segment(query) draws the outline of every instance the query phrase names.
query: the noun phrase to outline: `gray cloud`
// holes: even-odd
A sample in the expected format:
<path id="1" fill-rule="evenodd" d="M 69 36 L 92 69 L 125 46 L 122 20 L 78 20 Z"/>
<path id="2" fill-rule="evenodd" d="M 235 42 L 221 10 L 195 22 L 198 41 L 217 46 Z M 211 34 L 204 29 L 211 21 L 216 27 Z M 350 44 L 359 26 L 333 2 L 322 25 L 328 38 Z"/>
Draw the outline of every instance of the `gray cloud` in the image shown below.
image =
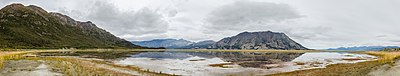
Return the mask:
<path id="1" fill-rule="evenodd" d="M 265 31 L 270 30 L 278 32 L 283 32 L 287 34 L 293 38 L 300 40 L 310 39 L 319 35 L 322 35 L 324 31 L 328 31 L 331 29 L 327 27 L 317 26 L 305 26 L 296 24 L 292 24 L 297 20 L 306 17 L 300 14 L 293 8 L 286 4 L 282 4 L 265 2 L 240 1 L 239 1 L 226 5 L 225 5 L 213 10 L 205 19 L 205 23 L 206 23 L 205 27 L 204 32 L 208 34 L 224 34 L 233 35 L 245 31 Z"/>
<path id="2" fill-rule="evenodd" d="M 137 35 L 150 34 L 157 34 L 164 33 L 168 30 L 166 30 L 169 26 L 167 22 L 163 20 L 163 16 L 155 11 L 145 7 L 137 11 L 132 11 L 124 12 L 120 11 L 115 7 L 111 4 L 102 2 L 96 2 L 94 6 L 91 10 L 87 18 L 88 18 L 95 21 L 101 23 L 105 23 L 103 24 L 107 26 L 104 28 L 108 28 L 112 31 L 117 31 L 114 33 L 118 35 L 129 34 Z"/>
<path id="3" fill-rule="evenodd" d="M 75 10 L 67 10 L 67 13 L 74 13 L 75 15 L 86 16 L 83 18 L 85 18 L 92 21 L 103 28 L 104 28 L 116 35 L 129 40 L 131 40 L 149 38 L 145 36 L 152 36 L 150 37 L 158 36 L 163 37 L 163 35 L 160 35 L 166 33 L 169 26 L 169 23 L 163 19 L 164 17 L 159 13 L 155 10 L 145 7 L 140 9 L 136 11 L 130 10 L 126 11 L 122 11 L 117 7 L 111 3 L 109 3 L 101 1 L 97 1 L 87 9 L 89 11 L 84 11 L 78 12 Z M 82 13 L 84 13 L 87 15 L 82 15 Z"/>
<path id="4" fill-rule="evenodd" d="M 269 30 L 277 32 L 283 32 L 296 41 L 303 44 L 307 47 L 311 46 L 311 47 L 315 46 L 320 47 L 318 44 L 323 42 L 318 41 L 335 40 L 341 40 L 339 39 L 335 39 L 328 37 L 330 36 L 329 32 L 333 30 L 333 28 L 329 26 L 323 26 L 314 24 L 304 23 L 298 23 L 301 22 L 305 22 L 308 17 L 299 13 L 296 9 L 292 7 L 287 4 L 279 3 L 262 2 L 250 1 L 237 1 L 230 4 L 225 5 L 213 10 L 212 12 L 208 14 L 204 21 L 205 23 L 203 31 L 205 33 L 211 38 L 215 38 L 218 40 L 224 37 L 232 36 L 244 31 L 265 31 Z M 307 44 L 311 42 L 313 44 Z"/>
<path id="5" fill-rule="evenodd" d="M 97 2 L 91 12 L 88 18 L 95 20 L 93 21 L 104 23 L 104 25 L 108 25 L 104 28 L 108 28 L 110 31 L 114 31 L 116 35 L 121 35 L 119 36 L 127 35 L 131 35 L 138 36 L 148 34 L 162 34 L 167 32 L 168 24 L 167 22 L 163 20 L 163 16 L 158 13 L 155 11 L 148 8 L 143 8 L 135 12 L 134 11 L 124 12 L 120 12 L 117 8 L 113 7 L 113 5 L 101 2 Z"/>
<path id="6" fill-rule="evenodd" d="M 209 14 L 205 20 L 208 25 L 209 26 L 205 26 L 209 29 L 218 29 L 218 31 L 233 30 L 238 30 L 251 29 L 263 27 L 273 25 L 280 22 L 286 21 L 292 19 L 296 19 L 302 17 L 301 15 L 296 12 L 293 8 L 286 4 L 281 4 L 265 2 L 260 2 L 242 1 L 238 1 L 231 4 L 225 5 L 214 10 Z"/>
<path id="7" fill-rule="evenodd" d="M 130 40 L 147 40 L 159 38 L 181 38 L 198 41 L 203 40 L 219 40 L 224 37 L 232 36 L 244 31 L 264 31 L 268 30 L 285 33 L 294 40 L 309 48 L 326 48 L 344 46 L 379 45 L 399 45 L 400 33 L 398 32 L 400 16 L 400 10 L 397 10 L 400 4 L 400 0 L 388 0 L 384 1 L 376 0 L 329 0 L 325 1 L 319 0 L 50 0 L 46 1 L 36 0 L 0 0 L 0 6 L 4 6 L 11 3 L 22 3 L 26 5 L 37 5 L 49 11 L 58 12 L 68 15 L 75 19 L 82 21 L 92 21 L 100 27 L 120 37 Z M 377 6 L 370 6 L 372 4 Z"/>

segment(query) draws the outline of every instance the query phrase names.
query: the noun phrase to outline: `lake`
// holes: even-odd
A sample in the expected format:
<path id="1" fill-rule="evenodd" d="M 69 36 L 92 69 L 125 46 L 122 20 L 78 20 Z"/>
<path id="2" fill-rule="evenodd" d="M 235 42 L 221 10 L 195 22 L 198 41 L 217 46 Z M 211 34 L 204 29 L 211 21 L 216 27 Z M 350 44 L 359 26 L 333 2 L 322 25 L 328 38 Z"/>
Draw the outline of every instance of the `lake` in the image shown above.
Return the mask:
<path id="1" fill-rule="evenodd" d="M 60 53 L 39 53 L 39 55 L 44 56 L 77 56 L 85 58 L 93 58 L 104 59 L 112 63 L 122 65 L 130 65 L 139 67 L 143 69 L 155 72 L 159 72 L 177 75 L 205 76 L 236 75 L 264 75 L 276 73 L 286 72 L 298 70 L 318 68 L 323 68 L 328 65 L 332 64 L 345 63 L 354 63 L 372 60 L 374 60 L 378 57 L 364 54 L 358 54 L 343 52 L 308 52 L 304 53 L 292 52 L 226 52 L 196 51 L 198 52 L 190 51 L 166 51 L 148 52 L 144 51 L 142 52 L 82 52 Z"/>

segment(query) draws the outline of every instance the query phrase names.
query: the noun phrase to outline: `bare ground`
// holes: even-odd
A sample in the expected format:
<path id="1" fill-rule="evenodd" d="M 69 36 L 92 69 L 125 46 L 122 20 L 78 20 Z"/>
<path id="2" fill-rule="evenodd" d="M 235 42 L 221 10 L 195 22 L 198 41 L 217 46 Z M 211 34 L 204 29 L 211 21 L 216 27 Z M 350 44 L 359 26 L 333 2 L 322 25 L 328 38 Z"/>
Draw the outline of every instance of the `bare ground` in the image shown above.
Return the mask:
<path id="1" fill-rule="evenodd" d="M 396 76 L 400 75 L 400 59 L 396 59 L 398 60 L 393 64 L 386 64 L 379 67 L 378 69 L 374 70 L 367 75 L 374 76 Z"/>
<path id="2" fill-rule="evenodd" d="M 51 70 L 44 61 L 28 60 L 8 60 L 10 61 L 6 61 L 5 64 L 4 68 L 1 70 L 0 75 L 3 76 L 60 76 L 63 74 L 55 72 Z"/>

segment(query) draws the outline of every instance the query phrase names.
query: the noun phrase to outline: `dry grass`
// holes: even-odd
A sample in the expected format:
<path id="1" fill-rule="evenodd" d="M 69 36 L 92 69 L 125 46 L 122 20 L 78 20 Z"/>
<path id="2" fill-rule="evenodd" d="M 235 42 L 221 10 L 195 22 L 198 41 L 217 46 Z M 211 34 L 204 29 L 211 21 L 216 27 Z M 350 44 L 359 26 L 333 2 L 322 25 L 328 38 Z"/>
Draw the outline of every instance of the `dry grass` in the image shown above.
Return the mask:
<path id="1" fill-rule="evenodd" d="M 27 53 L 25 52 L 0 52 L 0 71 L 4 65 L 3 64 L 4 61 L 14 59 L 20 59 L 21 58 L 21 54 Z"/>
<path id="2" fill-rule="evenodd" d="M 363 62 L 351 64 L 337 64 L 329 65 L 325 68 L 312 69 L 308 70 L 302 70 L 290 72 L 281 73 L 269 75 L 267 76 L 365 76 L 370 72 L 380 66 L 386 64 L 393 64 L 395 59 L 399 58 L 400 56 L 400 52 L 364 52 L 364 53 L 372 55 L 379 56 L 379 58 L 378 60 Z"/>
<path id="3" fill-rule="evenodd" d="M 23 55 L 28 53 L 49 52 L 60 52 L 60 50 L 38 50 L 34 51 L 4 51 L 0 52 L 0 71 L 3 64 L 3 62 L 7 60 L 30 59 L 28 60 L 45 60 L 50 66 L 55 67 L 51 69 L 58 71 L 67 76 L 129 76 L 136 75 L 157 76 L 170 76 L 172 75 L 162 73 L 160 72 L 152 72 L 147 70 L 143 70 L 137 67 L 131 66 L 127 66 L 117 65 L 103 61 L 97 60 L 87 60 L 78 58 L 58 57 L 26 57 Z M 106 50 L 61 50 L 64 51 L 108 51 Z M 111 68 L 116 68 L 119 70 L 123 69 L 121 70 L 123 71 L 117 71 L 114 69 L 109 69 Z M 129 72 L 138 72 L 138 74 L 133 74 Z"/>
<path id="4" fill-rule="evenodd" d="M 209 66 L 214 67 L 223 67 L 225 65 L 232 65 L 234 63 L 222 63 L 218 64 L 209 64 Z"/>

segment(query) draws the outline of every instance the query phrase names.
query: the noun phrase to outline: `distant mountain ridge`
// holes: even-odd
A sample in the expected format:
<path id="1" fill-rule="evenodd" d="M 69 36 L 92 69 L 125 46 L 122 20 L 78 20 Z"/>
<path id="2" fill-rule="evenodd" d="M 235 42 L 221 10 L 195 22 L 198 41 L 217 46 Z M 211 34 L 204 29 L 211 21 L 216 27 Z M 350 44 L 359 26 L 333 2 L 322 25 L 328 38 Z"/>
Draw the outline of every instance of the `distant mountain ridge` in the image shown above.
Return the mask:
<path id="1" fill-rule="evenodd" d="M 352 51 L 376 51 L 383 50 L 387 48 L 389 49 L 392 48 L 400 48 L 399 46 L 356 46 L 352 47 L 345 47 L 333 48 L 325 49 L 328 50 L 337 50 Z"/>
<path id="2" fill-rule="evenodd" d="M 213 48 L 218 49 L 251 49 L 255 50 L 270 49 L 289 50 L 306 50 L 309 48 L 304 47 L 298 43 L 288 37 L 286 34 L 282 33 L 275 32 L 269 31 L 262 31 L 260 32 L 243 32 L 235 36 L 224 38 L 214 44 L 213 43 Z"/>
<path id="3" fill-rule="evenodd" d="M 33 5 L 25 6 L 21 4 L 10 4 L 1 9 L 0 10 L 0 48 L 144 48 L 133 44 L 123 39 L 119 38 L 104 30 L 98 27 L 90 21 L 84 22 L 77 21 L 65 15 L 58 13 L 50 13 L 39 7 Z"/>
<path id="4" fill-rule="evenodd" d="M 215 43 L 215 41 L 209 40 L 202 41 L 196 42 L 191 41 L 183 39 L 152 39 L 154 40 L 142 41 L 130 41 L 134 44 L 147 47 L 154 47 L 152 48 L 162 47 L 170 49 L 211 49 L 211 45 Z"/>
<path id="5" fill-rule="evenodd" d="M 187 40 L 181 39 L 153 39 L 155 40 L 143 41 L 131 41 L 132 43 L 140 46 L 151 47 L 157 48 L 158 47 L 170 48 L 171 49 L 175 48 L 179 48 L 190 45 L 190 44 L 195 43 Z"/>
<path id="6" fill-rule="evenodd" d="M 195 43 L 195 42 L 190 41 L 181 39 L 177 40 L 178 39 L 156 39 L 148 41 L 132 41 L 132 43 L 143 46 L 150 47 L 162 47 L 176 49 L 242 49 L 263 50 L 273 49 L 284 50 L 307 50 L 307 48 L 306 48 L 292 40 L 289 37 L 282 33 L 278 33 L 270 31 L 265 31 L 263 32 L 244 32 L 232 37 L 228 37 L 220 40 L 221 41 L 216 42 L 211 40 L 200 41 Z M 175 43 L 183 43 L 179 45 Z"/>
<path id="7" fill-rule="evenodd" d="M 184 47 L 180 47 L 182 48 L 187 49 L 212 49 L 212 45 L 216 42 L 212 40 L 204 40 L 206 41 L 201 41 L 194 43 L 191 44 Z"/>

